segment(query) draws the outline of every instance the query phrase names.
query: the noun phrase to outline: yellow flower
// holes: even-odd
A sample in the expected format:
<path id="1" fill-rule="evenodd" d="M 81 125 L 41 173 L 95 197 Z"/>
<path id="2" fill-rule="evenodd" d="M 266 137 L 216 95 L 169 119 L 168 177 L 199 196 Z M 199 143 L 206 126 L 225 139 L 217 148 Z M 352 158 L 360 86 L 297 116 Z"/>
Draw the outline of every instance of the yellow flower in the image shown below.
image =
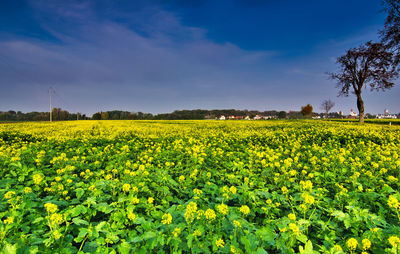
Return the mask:
<path id="1" fill-rule="evenodd" d="M 126 184 L 128 183 L 124 184 L 122 187 L 122 190 L 125 192 L 129 192 L 131 187 L 130 184 Z"/>
<path id="2" fill-rule="evenodd" d="M 397 247 L 399 246 L 400 240 L 398 236 L 390 236 L 388 240 L 392 247 Z"/>
<path id="3" fill-rule="evenodd" d="M 50 220 L 55 224 L 61 224 L 63 221 L 63 217 L 62 215 L 57 213 L 53 213 L 50 217 Z"/>
<path id="4" fill-rule="evenodd" d="M 270 199 L 266 200 L 266 203 L 269 205 L 273 204 L 272 203 L 272 201 L 273 200 Z"/>
<path id="5" fill-rule="evenodd" d="M 222 248 L 224 247 L 225 243 L 223 239 L 219 238 L 215 243 L 217 247 Z"/>
<path id="6" fill-rule="evenodd" d="M 241 227 L 241 223 L 239 221 L 235 220 L 233 220 L 233 223 L 236 228 L 240 228 Z"/>
<path id="7" fill-rule="evenodd" d="M 164 214 L 162 217 L 162 221 L 160 221 L 164 224 L 171 224 L 172 222 L 172 215 L 169 213 Z"/>
<path id="8" fill-rule="evenodd" d="M 201 219 L 205 212 L 203 210 L 199 209 L 197 212 L 197 217 L 196 217 L 199 221 Z"/>
<path id="9" fill-rule="evenodd" d="M 295 223 L 290 223 L 289 225 L 289 229 L 291 229 L 295 235 L 299 235 L 300 233 L 300 231 L 298 227 Z"/>
<path id="10" fill-rule="evenodd" d="M 388 200 L 388 203 L 389 207 L 393 207 L 392 208 L 396 209 L 400 208 L 400 204 L 397 198 L 393 196 L 390 196 Z"/>
<path id="11" fill-rule="evenodd" d="M 47 212 L 54 213 L 57 211 L 58 207 L 56 204 L 48 203 L 47 203 L 43 206 L 46 208 Z"/>
<path id="12" fill-rule="evenodd" d="M 380 229 L 376 227 L 370 230 L 373 231 L 371 232 L 377 233 L 379 230 Z"/>
<path id="13" fill-rule="evenodd" d="M 364 250 L 368 250 L 371 246 L 371 241 L 368 239 L 363 239 L 362 242 L 363 248 Z"/>
<path id="14" fill-rule="evenodd" d="M 238 193 L 237 192 L 237 190 L 235 186 L 232 186 L 229 188 L 231 193 L 234 194 Z"/>
<path id="15" fill-rule="evenodd" d="M 287 187 L 283 186 L 281 189 L 281 190 L 283 193 L 284 194 L 288 193 L 288 191 Z"/>
<path id="16" fill-rule="evenodd" d="M 133 204 L 137 204 L 141 201 L 136 197 L 133 197 L 135 198 L 132 198 L 132 202 Z"/>
<path id="17" fill-rule="evenodd" d="M 227 205 L 223 204 L 221 204 L 217 206 L 218 211 L 222 214 L 225 215 L 228 213 L 228 209 L 229 209 Z"/>
<path id="18" fill-rule="evenodd" d="M 25 187 L 24 189 L 24 193 L 28 194 L 32 192 L 32 188 L 28 187 Z"/>
<path id="19" fill-rule="evenodd" d="M 154 202 L 154 198 L 150 197 L 148 199 L 148 203 L 151 204 Z"/>
<path id="20" fill-rule="evenodd" d="M 184 182 L 185 180 L 185 176 L 183 175 L 182 174 L 179 178 L 180 183 L 181 182 Z"/>
<path id="21" fill-rule="evenodd" d="M 343 251 L 342 247 L 339 245 L 334 245 L 334 247 L 333 247 L 335 251 Z"/>
<path id="22" fill-rule="evenodd" d="M 9 217 L 3 221 L 5 222 L 3 223 L 8 224 L 12 224 L 14 221 L 14 217 Z"/>
<path id="23" fill-rule="evenodd" d="M 309 180 L 305 181 L 300 181 L 300 185 L 301 184 L 303 189 L 310 189 L 310 191 L 313 187 L 313 185 L 311 181 Z"/>
<path id="24" fill-rule="evenodd" d="M 292 213 L 288 215 L 288 218 L 291 220 L 296 220 L 296 215 Z"/>
<path id="25" fill-rule="evenodd" d="M 355 250 L 357 248 L 358 242 L 355 238 L 350 238 L 347 242 L 347 247 L 352 250 Z"/>
<path id="26" fill-rule="evenodd" d="M 60 238 L 62 235 L 59 231 L 60 230 L 54 230 L 52 234 L 53 234 L 53 236 L 56 240 Z"/>
<path id="27" fill-rule="evenodd" d="M 39 174 L 35 174 L 34 176 L 33 174 L 33 181 L 35 185 L 39 185 L 42 181 L 43 180 L 43 176 Z"/>
<path id="28" fill-rule="evenodd" d="M 128 212 L 127 216 L 129 220 L 131 220 L 133 223 L 135 220 L 136 216 L 133 212 L 129 211 L 131 212 Z"/>
<path id="29" fill-rule="evenodd" d="M 305 202 L 305 203 L 309 204 L 313 204 L 315 201 L 314 197 L 308 194 L 308 193 L 304 193 L 300 196 L 303 198 Z"/>
<path id="30" fill-rule="evenodd" d="M 174 237 L 178 237 L 180 235 L 181 231 L 182 231 L 180 227 L 176 228 L 175 228 L 172 233 L 174 236 Z"/>
<path id="31" fill-rule="evenodd" d="M 196 195 L 200 196 L 203 192 L 203 191 L 196 188 L 194 190 L 193 188 L 193 193 Z"/>
<path id="32" fill-rule="evenodd" d="M 200 231 L 196 229 L 193 233 L 194 236 L 201 236 L 202 235 L 201 231 Z"/>
<path id="33" fill-rule="evenodd" d="M 184 215 L 187 222 L 188 223 L 192 223 L 196 215 L 197 207 L 197 206 L 196 202 L 191 201 L 187 206 L 186 211 Z"/>
<path id="34" fill-rule="evenodd" d="M 8 192 L 4 194 L 4 198 L 7 199 L 11 199 L 13 195 L 17 194 L 13 191 L 8 191 Z"/>
<path id="35" fill-rule="evenodd" d="M 240 207 L 240 213 L 241 211 L 244 215 L 248 215 L 250 212 L 250 208 L 246 205 L 244 205 Z"/>
<path id="36" fill-rule="evenodd" d="M 211 221 L 215 219 L 216 217 L 215 211 L 211 209 L 207 209 L 205 212 L 205 214 L 204 214 L 207 219 Z"/>

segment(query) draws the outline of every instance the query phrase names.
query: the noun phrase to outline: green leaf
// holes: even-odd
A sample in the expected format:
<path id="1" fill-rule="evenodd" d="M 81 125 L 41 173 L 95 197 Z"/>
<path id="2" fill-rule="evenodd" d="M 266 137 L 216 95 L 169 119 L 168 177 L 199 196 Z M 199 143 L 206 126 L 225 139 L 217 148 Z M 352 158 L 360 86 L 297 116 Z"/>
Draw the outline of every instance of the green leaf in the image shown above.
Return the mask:
<path id="1" fill-rule="evenodd" d="M 79 200 L 81 198 L 84 193 L 84 190 L 82 188 L 78 188 L 74 191 L 76 192 L 76 196 Z"/>
<path id="2" fill-rule="evenodd" d="M 107 214 L 113 211 L 115 209 L 113 208 L 109 205 L 108 204 L 103 202 L 104 203 L 100 203 L 93 206 L 97 209 L 97 210 L 106 214 Z"/>
<path id="3" fill-rule="evenodd" d="M 124 254 L 129 254 L 131 249 L 132 249 L 132 247 L 128 242 L 125 242 L 121 243 L 118 247 L 118 249 L 119 253 Z"/>
<path id="4" fill-rule="evenodd" d="M 264 227 L 258 230 L 257 230 L 256 234 L 264 241 L 270 244 L 270 245 L 274 245 L 274 241 L 276 236 L 276 234 L 272 228 L 270 227 Z"/>
<path id="5" fill-rule="evenodd" d="M 85 236 L 89 234 L 90 236 L 91 232 L 91 231 L 86 228 L 81 228 L 80 227 L 79 232 L 78 236 L 73 240 L 78 243 L 81 242 L 82 242 L 82 241 L 85 237 Z"/>
<path id="6" fill-rule="evenodd" d="M 256 252 L 256 254 L 268 254 L 268 252 L 263 249 L 264 248 L 259 247 Z"/>
<path id="7" fill-rule="evenodd" d="M 77 225 L 89 225 L 89 223 L 85 220 L 78 218 L 73 218 L 72 221 Z"/>
<path id="8" fill-rule="evenodd" d="M 344 224 L 346 228 L 347 229 L 351 227 L 352 223 L 350 216 L 347 216 L 344 220 Z"/>
<path id="9" fill-rule="evenodd" d="M 190 249 L 192 246 L 193 238 L 194 238 L 193 234 L 189 234 L 187 238 L 187 244 Z"/>
<path id="10" fill-rule="evenodd" d="M 44 218 L 42 217 L 39 217 L 35 218 L 35 220 L 31 223 L 34 224 L 38 223 L 44 220 Z"/>
<path id="11" fill-rule="evenodd" d="M 140 237 L 144 240 L 148 240 L 156 237 L 157 235 L 156 233 L 152 231 L 147 231 L 149 232 L 144 233 L 142 237 Z"/>
<path id="12" fill-rule="evenodd" d="M 29 249 L 29 254 L 35 254 L 39 252 L 38 246 L 31 246 Z"/>
<path id="13" fill-rule="evenodd" d="M 100 231 L 104 228 L 103 227 L 108 223 L 105 221 L 100 222 L 97 226 L 96 224 L 95 230 L 99 232 Z"/>
<path id="14" fill-rule="evenodd" d="M 141 237 L 139 236 L 135 237 L 131 240 L 131 242 L 136 243 L 142 241 Z"/>
<path id="15" fill-rule="evenodd" d="M 306 243 L 308 239 L 306 235 L 302 234 L 301 234 L 297 236 L 296 239 L 303 243 Z"/>
<path id="16" fill-rule="evenodd" d="M 136 252 L 139 254 L 146 254 L 148 252 L 145 246 L 143 246 Z"/>
<path id="17" fill-rule="evenodd" d="M 346 214 L 345 213 L 341 211 L 335 210 L 332 214 L 332 216 L 336 217 L 338 220 L 342 221 L 346 218 Z"/>
<path id="18" fill-rule="evenodd" d="M 311 241 L 309 239 L 305 245 L 305 246 L 304 250 L 302 246 L 299 246 L 299 253 L 302 254 L 315 254 L 319 252 L 313 250 L 313 246 Z"/>
<path id="19" fill-rule="evenodd" d="M 81 214 L 86 214 L 87 210 L 87 208 L 81 205 L 76 206 L 75 208 L 71 209 L 71 216 L 74 217 L 75 217 Z"/>
<path id="20" fill-rule="evenodd" d="M 16 244 L 12 245 L 8 243 L 6 243 L 4 247 L 2 252 L 4 253 L 11 254 L 16 254 L 17 249 L 17 245 Z"/>

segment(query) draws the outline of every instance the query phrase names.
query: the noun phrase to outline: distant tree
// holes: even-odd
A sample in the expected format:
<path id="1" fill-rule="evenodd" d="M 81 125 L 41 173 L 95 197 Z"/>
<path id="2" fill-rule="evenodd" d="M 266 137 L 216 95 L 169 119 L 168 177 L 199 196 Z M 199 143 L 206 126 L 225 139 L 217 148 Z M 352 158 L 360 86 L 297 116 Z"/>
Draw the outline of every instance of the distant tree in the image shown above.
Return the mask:
<path id="1" fill-rule="evenodd" d="M 381 43 L 366 42 L 368 43 L 357 48 L 353 48 L 347 51 L 346 54 L 338 58 L 337 59 L 336 63 L 340 65 L 340 71 L 337 73 L 328 73 L 331 79 L 337 80 L 337 87 L 340 89 L 339 96 L 348 96 L 350 89 L 357 97 L 357 106 L 359 113 L 359 122 L 364 123 L 364 102 L 361 95 L 363 86 L 369 86 L 371 90 L 381 90 L 390 89 L 394 84 L 392 81 L 398 77 L 399 75 L 393 66 L 395 60 L 392 52 L 388 51 L 386 46 Z"/>
<path id="2" fill-rule="evenodd" d="M 102 112 L 101 115 L 101 120 L 109 120 L 109 112 Z"/>
<path id="3" fill-rule="evenodd" d="M 94 120 L 100 120 L 101 118 L 101 114 L 98 112 L 94 114 L 93 113 L 92 118 Z"/>
<path id="4" fill-rule="evenodd" d="M 281 119 L 282 119 L 286 118 L 287 114 L 285 111 L 280 111 L 278 114 L 278 118 Z"/>
<path id="5" fill-rule="evenodd" d="M 329 100 L 324 100 L 322 103 L 320 108 L 325 112 L 325 118 L 328 118 L 328 114 L 330 110 L 334 107 L 335 103 L 333 101 Z"/>
<path id="6" fill-rule="evenodd" d="M 387 14 L 384 30 L 380 31 L 382 42 L 388 46 L 392 50 L 395 55 L 395 63 L 397 66 L 400 62 L 400 0 L 383 0 L 384 7 Z"/>
<path id="7" fill-rule="evenodd" d="M 302 106 L 301 109 L 301 114 L 306 117 L 311 117 L 312 115 L 313 109 L 312 105 L 308 104 L 306 106 Z"/>

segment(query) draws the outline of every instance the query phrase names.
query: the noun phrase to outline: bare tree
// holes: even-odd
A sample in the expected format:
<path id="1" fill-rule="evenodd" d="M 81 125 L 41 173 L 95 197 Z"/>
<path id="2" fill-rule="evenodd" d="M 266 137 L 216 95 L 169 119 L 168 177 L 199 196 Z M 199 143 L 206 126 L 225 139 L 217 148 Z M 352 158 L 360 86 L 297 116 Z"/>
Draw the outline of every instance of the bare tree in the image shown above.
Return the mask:
<path id="1" fill-rule="evenodd" d="M 347 51 L 346 54 L 338 58 L 337 59 L 336 63 L 340 65 L 340 70 L 336 73 L 328 73 L 331 79 L 337 80 L 337 86 L 340 90 L 338 96 L 348 96 L 350 90 L 357 98 L 357 106 L 359 113 L 359 122 L 364 123 L 364 102 L 361 95 L 364 86 L 369 86 L 371 90 L 383 91 L 391 88 L 394 84 L 392 81 L 398 77 L 399 75 L 394 66 L 395 59 L 393 53 L 389 51 L 387 47 L 381 43 L 366 42 L 368 43 L 357 48 L 353 48 Z"/>
<path id="2" fill-rule="evenodd" d="M 387 14 L 385 22 L 385 27 L 380 33 L 382 40 L 382 42 L 389 46 L 389 47 L 394 53 L 396 57 L 395 65 L 400 63 L 400 0 L 383 0 L 384 8 Z"/>
<path id="3" fill-rule="evenodd" d="M 325 118 L 329 117 L 328 116 L 329 111 L 334 107 L 335 103 L 329 99 L 330 100 L 324 100 L 322 103 L 320 108 L 323 110 L 324 110 L 325 114 Z"/>

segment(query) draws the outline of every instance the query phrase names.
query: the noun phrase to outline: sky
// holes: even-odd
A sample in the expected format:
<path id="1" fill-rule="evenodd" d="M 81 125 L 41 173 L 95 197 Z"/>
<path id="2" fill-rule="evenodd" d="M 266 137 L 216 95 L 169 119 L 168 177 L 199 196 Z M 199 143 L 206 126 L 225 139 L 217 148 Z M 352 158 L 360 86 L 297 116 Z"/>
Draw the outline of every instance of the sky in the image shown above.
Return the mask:
<path id="1" fill-rule="evenodd" d="M 49 87 L 54 89 L 53 106 L 90 115 L 96 112 L 111 110 L 141 111 L 156 114 L 185 109 L 231 109 L 299 111 L 306 104 L 312 104 L 315 112 L 322 112 L 320 106 L 323 100 L 329 99 L 337 103 L 331 111 L 341 111 L 345 114 L 357 109 L 355 95 L 351 94 L 347 97 L 339 97 L 335 81 L 328 79 L 327 73 L 339 70 L 335 60 L 348 50 L 371 40 L 379 41 L 378 32 L 383 26 L 385 17 L 380 0 L 141 0 L 65 0 L 0 0 L 0 111 L 15 110 L 24 112 L 49 110 Z M 371 92 L 364 88 L 365 111 L 374 114 L 381 113 L 387 108 L 392 113 L 400 113 L 400 82 L 396 80 L 396 86 L 384 92 Z"/>

